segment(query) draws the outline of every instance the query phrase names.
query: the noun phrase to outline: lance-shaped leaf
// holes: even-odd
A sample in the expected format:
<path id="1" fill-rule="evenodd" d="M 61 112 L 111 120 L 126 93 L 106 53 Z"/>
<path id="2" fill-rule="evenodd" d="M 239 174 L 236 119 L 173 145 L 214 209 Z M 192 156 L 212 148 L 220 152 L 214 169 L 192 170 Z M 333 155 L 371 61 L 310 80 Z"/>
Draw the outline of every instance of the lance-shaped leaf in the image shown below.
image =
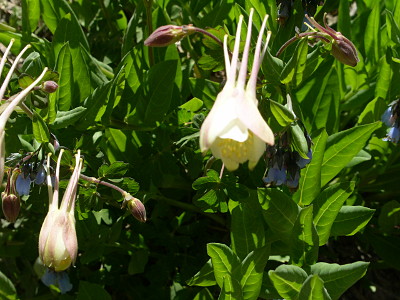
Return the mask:
<path id="1" fill-rule="evenodd" d="M 316 275 L 310 275 L 303 284 L 299 294 L 298 299 L 305 300 L 331 300 L 331 298 L 326 289 L 324 286 L 324 282 L 319 276 L 315 274 Z"/>
<path id="2" fill-rule="evenodd" d="M 35 112 L 34 112 L 32 121 L 33 123 L 33 130 L 34 136 L 38 143 L 45 143 L 49 142 L 50 136 L 50 134 L 46 124 L 40 116 L 40 115 Z"/>
<path id="3" fill-rule="evenodd" d="M 279 292 L 280 296 L 286 299 L 296 299 L 300 291 L 304 281 L 307 279 L 308 275 L 304 270 L 299 267 L 291 265 L 281 265 L 274 271 L 269 271 L 269 276 L 276 290 Z"/>
<path id="4" fill-rule="evenodd" d="M 355 234 L 367 224 L 374 214 L 375 210 L 362 206 L 342 206 L 332 226 L 331 231 L 331 236 L 350 236 Z"/>

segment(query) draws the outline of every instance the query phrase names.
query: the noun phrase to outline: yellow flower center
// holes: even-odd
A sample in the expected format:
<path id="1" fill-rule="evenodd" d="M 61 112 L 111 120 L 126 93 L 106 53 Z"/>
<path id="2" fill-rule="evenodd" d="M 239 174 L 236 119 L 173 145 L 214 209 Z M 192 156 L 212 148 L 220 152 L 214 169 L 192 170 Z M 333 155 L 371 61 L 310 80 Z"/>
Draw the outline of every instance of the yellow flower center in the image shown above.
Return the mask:
<path id="1" fill-rule="evenodd" d="M 239 142 L 235 140 L 231 139 L 227 139 L 217 138 L 217 146 L 220 150 L 221 155 L 223 160 L 226 159 L 238 162 L 239 163 L 243 163 L 249 159 L 249 154 L 253 147 L 254 141 L 253 134 L 250 130 L 248 137 L 244 142 Z"/>

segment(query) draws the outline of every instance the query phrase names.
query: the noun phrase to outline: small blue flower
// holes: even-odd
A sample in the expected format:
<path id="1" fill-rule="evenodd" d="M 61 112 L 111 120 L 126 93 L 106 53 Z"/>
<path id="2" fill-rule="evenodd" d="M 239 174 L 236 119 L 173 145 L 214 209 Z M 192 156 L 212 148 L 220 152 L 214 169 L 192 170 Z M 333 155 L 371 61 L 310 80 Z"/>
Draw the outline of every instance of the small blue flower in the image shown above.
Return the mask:
<path id="1" fill-rule="evenodd" d="M 298 187 L 300 175 L 300 173 L 298 169 L 295 173 L 294 177 L 290 174 L 288 174 L 288 176 L 286 184 L 289 188 L 296 189 Z"/>
<path id="2" fill-rule="evenodd" d="M 40 165 L 38 169 L 37 168 L 37 172 L 34 183 L 38 185 L 39 185 L 43 184 L 46 178 L 46 174 L 45 169 L 43 165 Z"/>
<path id="3" fill-rule="evenodd" d="M 297 166 L 301 169 L 305 167 L 311 160 L 312 158 L 312 151 L 310 148 L 307 154 L 308 159 L 306 159 L 300 156 L 300 157 L 296 162 Z"/>
<path id="4" fill-rule="evenodd" d="M 385 141 L 390 141 L 394 143 L 398 143 L 400 139 L 400 128 L 398 127 L 391 127 L 388 134 L 386 138 L 382 139 Z"/>
<path id="5" fill-rule="evenodd" d="M 65 271 L 61 272 L 56 272 L 52 270 L 47 268 L 45 273 L 42 277 L 41 280 L 45 285 L 49 287 L 51 285 L 57 286 L 60 290 L 61 294 L 64 294 L 72 289 L 73 286 L 70 282 L 68 274 Z"/>
<path id="6" fill-rule="evenodd" d="M 25 195 L 29 195 L 30 191 L 30 188 L 31 180 L 28 174 L 25 178 L 23 173 L 19 174 L 16 181 L 16 189 L 17 193 L 21 196 Z"/>
<path id="7" fill-rule="evenodd" d="M 273 167 L 268 170 L 268 172 L 267 177 L 263 178 L 264 183 L 267 184 L 273 184 L 278 186 L 286 183 L 286 168 L 282 167 L 283 168 L 279 168 L 278 164 L 276 162 Z"/>
<path id="8" fill-rule="evenodd" d="M 394 124 L 393 111 L 392 106 L 391 106 L 386 109 L 381 118 L 382 122 L 386 124 L 388 127 L 392 127 Z"/>

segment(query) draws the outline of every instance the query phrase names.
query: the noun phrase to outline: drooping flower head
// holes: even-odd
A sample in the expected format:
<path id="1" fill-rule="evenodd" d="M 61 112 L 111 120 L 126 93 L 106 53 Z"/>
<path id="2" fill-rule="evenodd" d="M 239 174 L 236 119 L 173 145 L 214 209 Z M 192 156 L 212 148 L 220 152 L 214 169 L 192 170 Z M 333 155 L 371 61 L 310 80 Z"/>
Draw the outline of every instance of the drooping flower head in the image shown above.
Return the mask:
<path id="1" fill-rule="evenodd" d="M 237 72 L 239 52 L 241 27 L 243 19 L 240 15 L 236 36 L 233 54 L 230 61 L 227 44 L 228 35 L 224 36 L 224 52 L 227 80 L 223 89 L 218 95 L 213 107 L 204 122 L 200 131 L 200 146 L 202 153 L 210 149 L 212 153 L 216 158 L 221 159 L 227 169 L 232 171 L 237 169 L 240 163 L 249 162 L 249 168 L 253 169 L 266 149 L 266 144 L 274 145 L 274 136 L 270 128 L 261 115 L 257 107 L 258 101 L 256 98 L 256 84 L 258 72 L 268 44 L 270 36 L 269 32 L 263 49 L 261 53 L 262 38 L 268 16 L 265 16 L 258 37 L 252 69 L 249 80 L 246 86 L 247 68 L 251 37 L 253 9 L 251 9 L 249 17 L 247 36 L 239 72 Z"/>
<path id="2" fill-rule="evenodd" d="M 76 161 L 74 170 L 66 189 L 60 207 L 58 206 L 59 182 L 59 172 L 61 159 L 63 150 L 61 150 L 58 158 L 54 186 L 53 191 L 51 177 L 49 172 L 50 166 L 50 159 L 47 160 L 47 180 L 49 196 L 49 211 L 42 225 L 39 238 L 39 255 L 44 265 L 57 272 L 65 270 L 76 260 L 78 246 L 75 226 L 74 209 L 79 177 L 82 166 L 82 161 L 80 157 L 80 151 L 76 156 Z"/>

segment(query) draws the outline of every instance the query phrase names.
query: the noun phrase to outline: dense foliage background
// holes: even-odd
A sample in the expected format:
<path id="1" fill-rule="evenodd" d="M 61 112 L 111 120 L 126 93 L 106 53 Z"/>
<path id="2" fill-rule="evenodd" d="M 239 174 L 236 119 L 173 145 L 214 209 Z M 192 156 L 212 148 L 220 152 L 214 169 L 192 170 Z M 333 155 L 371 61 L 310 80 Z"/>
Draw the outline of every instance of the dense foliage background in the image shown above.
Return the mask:
<path id="1" fill-rule="evenodd" d="M 0 244 L 0 299 L 218 299 L 399 299 L 400 278 L 399 191 L 400 152 L 397 144 L 383 140 L 389 130 L 381 121 L 382 114 L 400 93 L 400 3 L 394 0 L 336 0 L 319 3 L 312 1 L 239 0 L 204 1 L 190 0 L 77 0 L 23 0 L 1 2 L 0 42 L 6 47 L 13 37 L 12 53 L 16 56 L 25 44 L 32 45 L 7 89 L 7 98 L 20 90 L 18 79 L 23 73 L 36 78 L 46 66 L 59 73 L 57 93 L 46 95 L 32 94 L 25 102 L 45 122 L 31 121 L 21 110 L 11 116 L 6 130 L 6 156 L 20 154 L 19 158 L 38 149 L 51 149 L 43 132 L 51 132 L 68 151 L 61 174 L 68 180 L 72 154 L 80 148 L 86 163 L 82 174 L 114 183 L 143 201 L 147 210 L 148 221 L 140 224 L 125 210 L 121 210 L 122 196 L 113 189 L 81 180 L 75 213 L 79 252 L 75 266 L 67 270 L 73 289 L 62 296 L 56 286 L 48 287 L 41 282 L 41 271 L 37 262 L 39 230 L 47 211 L 47 190 L 45 186 L 32 186 L 30 195 L 23 197 L 19 219 L 13 224 L 1 219 Z M 199 32 L 186 37 L 179 44 L 161 48 L 146 47 L 143 43 L 152 31 L 165 24 L 192 25 L 208 30 L 220 39 L 227 33 L 232 48 L 239 15 L 244 14 L 245 24 L 251 7 L 255 8 L 254 29 L 257 33 L 266 12 L 270 15 L 267 26 L 272 33 L 269 49 L 259 74 L 258 95 L 260 109 L 276 135 L 292 132 L 292 149 L 301 152 L 305 143 L 294 132 L 306 129 L 312 139 L 313 160 L 302 170 L 298 191 L 283 186 L 266 188 L 263 182 L 269 158 L 262 159 L 252 172 L 244 164 L 235 172 L 225 171 L 220 178 L 221 162 L 199 152 L 198 131 L 225 80 L 222 46 Z M 357 49 L 360 60 L 356 67 L 345 66 L 330 55 L 330 46 L 320 43 L 310 46 L 306 38 L 290 45 L 278 59 L 275 54 L 284 43 L 296 34 L 296 27 L 303 30 L 304 8 L 310 12 L 315 8 L 315 19 L 321 24 L 325 11 L 330 25 L 352 41 Z M 285 106 L 287 93 L 291 95 L 296 119 Z M 15 161 L 8 160 L 8 166 L 15 166 Z"/>

